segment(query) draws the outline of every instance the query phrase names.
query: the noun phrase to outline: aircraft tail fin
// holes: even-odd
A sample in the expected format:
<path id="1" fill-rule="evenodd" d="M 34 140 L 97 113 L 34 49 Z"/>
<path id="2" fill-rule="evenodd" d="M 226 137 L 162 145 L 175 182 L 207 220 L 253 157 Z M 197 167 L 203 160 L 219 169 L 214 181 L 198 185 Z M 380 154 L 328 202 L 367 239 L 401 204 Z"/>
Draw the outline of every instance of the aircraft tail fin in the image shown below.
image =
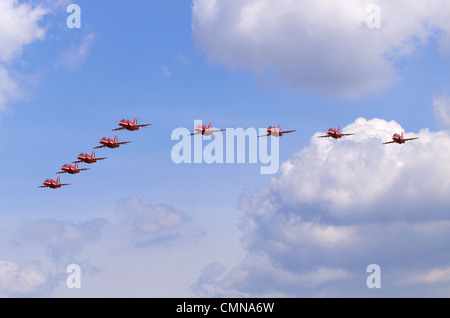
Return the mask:
<path id="1" fill-rule="evenodd" d="M 137 118 L 135 116 L 133 123 L 134 124 L 138 123 L 137 122 Z"/>
<path id="2" fill-rule="evenodd" d="M 338 126 L 338 133 L 340 133 L 340 126 Z"/>
<path id="3" fill-rule="evenodd" d="M 403 132 L 402 130 L 401 136 L 403 139 Z"/>
<path id="4" fill-rule="evenodd" d="M 60 177 L 58 175 L 56 182 L 59 183 Z"/>
<path id="5" fill-rule="evenodd" d="M 278 127 L 280 130 L 280 126 L 281 126 L 279 123 Z"/>
<path id="6" fill-rule="evenodd" d="M 114 142 L 117 142 L 117 135 L 115 135 Z"/>
<path id="7" fill-rule="evenodd" d="M 94 155 L 94 151 L 93 149 L 91 156 L 92 157 L 94 157 L 95 153 Z"/>
<path id="8" fill-rule="evenodd" d="M 208 129 L 212 128 L 211 127 L 211 122 L 209 122 Z"/>

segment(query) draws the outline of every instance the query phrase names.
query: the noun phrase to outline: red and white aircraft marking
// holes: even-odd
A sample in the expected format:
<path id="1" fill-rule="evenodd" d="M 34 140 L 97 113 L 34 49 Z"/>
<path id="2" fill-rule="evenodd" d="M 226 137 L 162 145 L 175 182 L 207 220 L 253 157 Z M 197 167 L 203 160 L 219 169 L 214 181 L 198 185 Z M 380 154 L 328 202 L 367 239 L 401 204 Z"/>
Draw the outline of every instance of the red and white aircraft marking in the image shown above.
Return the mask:
<path id="1" fill-rule="evenodd" d="M 64 164 L 61 168 L 62 171 L 56 173 L 58 174 L 67 173 L 72 174 L 76 174 L 80 172 L 80 171 L 89 170 L 89 168 L 81 168 L 83 169 L 78 168 L 77 164 L 76 162 L 73 166 L 69 164 Z"/>
<path id="2" fill-rule="evenodd" d="M 273 126 L 269 126 L 267 129 L 267 133 L 268 134 L 259 136 L 260 137 L 265 137 L 269 136 L 280 137 L 287 133 L 295 132 L 296 130 L 281 131 L 280 125 L 279 123 L 278 127 Z"/>
<path id="3" fill-rule="evenodd" d="M 354 135 L 353 133 L 343 134 L 340 131 L 340 127 L 339 125 L 337 131 L 335 128 L 331 128 L 327 131 L 327 135 L 319 136 L 317 137 L 320 138 L 326 138 L 330 137 L 336 139 L 342 138 L 343 136 L 347 136 Z"/>
<path id="4" fill-rule="evenodd" d="M 117 148 L 121 145 L 124 144 L 131 143 L 131 141 L 122 142 L 118 142 L 117 139 L 117 134 L 114 139 L 103 137 L 99 142 L 103 145 L 99 146 L 93 148 L 95 149 L 107 147 L 110 148 Z"/>
<path id="5" fill-rule="evenodd" d="M 63 184 L 59 182 L 60 178 L 59 175 L 56 181 L 52 179 L 47 179 L 43 182 L 43 186 L 39 186 L 39 188 L 47 188 L 56 189 L 61 187 L 62 186 L 66 186 L 71 184 Z"/>
<path id="6" fill-rule="evenodd" d="M 406 138 L 406 140 L 403 136 L 403 132 L 402 131 L 401 135 L 397 133 L 393 135 L 392 139 L 394 140 L 387 142 L 382 143 L 385 144 L 389 144 L 394 143 L 403 144 L 407 141 L 418 139 L 419 139 L 418 137 L 410 138 Z"/>
<path id="7" fill-rule="evenodd" d="M 137 122 L 137 118 L 135 117 L 133 122 L 127 119 L 123 119 L 117 124 L 122 127 L 120 127 L 112 130 L 113 131 L 123 130 L 125 129 L 131 131 L 135 131 L 139 130 L 140 127 L 145 127 L 150 125 L 152 124 L 142 124 L 138 125 Z"/>
<path id="8" fill-rule="evenodd" d="M 97 162 L 97 160 L 103 160 L 108 158 L 106 157 L 100 158 L 96 158 L 93 150 L 91 155 L 90 155 L 86 153 L 80 153 L 80 155 L 76 158 L 80 160 L 78 160 L 71 163 L 79 163 L 83 162 L 89 164 Z"/>
<path id="9" fill-rule="evenodd" d="M 194 135 L 198 135 L 201 134 L 205 136 L 209 136 L 214 134 L 216 132 L 224 131 L 227 129 L 220 129 L 212 130 L 211 127 L 211 123 L 210 121 L 208 127 L 204 126 L 206 125 L 198 125 L 198 126 L 194 128 L 194 133 L 189 134 L 190 136 Z"/>

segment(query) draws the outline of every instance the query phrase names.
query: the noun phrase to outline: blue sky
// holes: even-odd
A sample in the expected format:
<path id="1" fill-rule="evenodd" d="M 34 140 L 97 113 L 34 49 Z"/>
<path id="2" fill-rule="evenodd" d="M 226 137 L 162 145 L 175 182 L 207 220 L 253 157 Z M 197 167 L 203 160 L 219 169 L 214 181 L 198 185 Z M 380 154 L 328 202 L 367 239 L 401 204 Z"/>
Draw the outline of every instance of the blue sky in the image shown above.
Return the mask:
<path id="1" fill-rule="evenodd" d="M 0 295 L 26 297 L 124 297 L 271 296 L 291 297 L 390 296 L 449 296 L 450 271 L 447 242 L 449 222 L 448 169 L 443 161 L 450 152 L 449 22 L 444 18 L 450 7 L 445 1 L 416 2 L 360 1 L 299 1 L 296 5 L 284 0 L 206 1 L 77 1 L 81 9 L 81 29 L 69 29 L 66 24 L 68 2 L 0 0 L 2 16 L 13 18 L 11 25 L 0 25 L 0 189 L 2 196 L 0 207 Z M 281 128 L 297 130 L 280 138 L 280 171 L 273 175 L 260 174 L 260 164 L 176 164 L 171 160 L 172 130 L 182 127 L 192 130 L 196 119 L 220 128 L 260 128 L 281 124 Z M 153 124 L 136 132 L 118 131 L 119 141 L 133 141 L 116 149 L 98 149 L 95 155 L 109 157 L 77 175 L 61 175 L 61 181 L 72 185 L 56 190 L 37 188 L 47 178 L 53 178 L 64 163 L 73 161 L 80 152 L 91 152 L 102 136 L 112 136 L 119 119 L 136 117 L 139 123 Z M 420 137 L 420 142 L 382 149 L 379 145 L 401 130 Z M 367 264 L 378 263 L 382 269 L 383 287 L 378 291 L 365 286 Z M 337 126 L 357 134 L 352 140 L 317 140 L 316 135 Z M 69 290 L 65 283 L 67 265 L 80 264 L 82 288 Z M 368 4 L 375 3 L 380 7 L 381 28 L 371 30 L 366 25 Z M 384 250 L 389 239 L 398 243 Z"/>

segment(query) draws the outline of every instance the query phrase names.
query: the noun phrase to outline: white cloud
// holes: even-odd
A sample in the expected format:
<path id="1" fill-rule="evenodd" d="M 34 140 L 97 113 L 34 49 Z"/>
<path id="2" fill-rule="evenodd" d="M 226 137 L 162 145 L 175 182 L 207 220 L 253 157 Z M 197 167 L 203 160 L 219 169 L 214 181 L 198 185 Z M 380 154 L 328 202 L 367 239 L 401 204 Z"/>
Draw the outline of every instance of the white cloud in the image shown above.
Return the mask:
<path id="1" fill-rule="evenodd" d="M 218 262 L 214 262 L 202 268 L 201 273 L 196 282 L 190 287 L 194 292 L 199 295 L 207 295 L 210 297 L 221 297 L 223 296 L 221 288 L 217 288 L 217 282 L 226 271 L 226 269 L 224 265 Z"/>
<path id="2" fill-rule="evenodd" d="M 214 263 L 207 266 L 202 270 L 202 274 L 193 286 L 193 290 L 199 295 L 205 297 L 290 297 L 297 289 L 303 289 L 310 290 L 327 284 L 333 282 L 339 282 L 351 275 L 340 268 L 333 268 L 319 267 L 306 271 L 300 273 L 287 270 L 279 266 L 268 258 L 257 254 L 249 254 L 243 261 L 227 273 L 223 265 L 219 263 Z"/>
<path id="3" fill-rule="evenodd" d="M 89 52 L 95 41 L 96 37 L 94 34 L 90 33 L 82 38 L 81 43 L 77 44 L 72 44 L 69 49 L 63 51 L 58 59 L 55 64 L 57 67 L 61 67 L 65 68 L 69 70 L 77 70 L 81 68 L 85 61 Z"/>
<path id="4" fill-rule="evenodd" d="M 225 286 L 233 287 L 243 291 L 247 292 L 249 296 L 255 295 L 262 296 L 276 295 L 278 292 L 287 295 L 292 291 L 299 288 L 304 288 L 308 289 L 314 287 L 333 281 L 340 280 L 349 276 L 346 272 L 340 269 L 327 268 L 323 267 L 314 268 L 309 271 L 296 272 L 287 270 L 278 265 L 267 258 L 260 255 L 253 254 L 248 257 L 236 268 L 232 270 L 226 278 L 227 282 Z"/>
<path id="5" fill-rule="evenodd" d="M 10 297 L 31 296 L 36 294 L 47 281 L 47 277 L 42 272 L 38 266 L 31 264 L 29 264 L 21 268 L 19 265 L 13 262 L 5 260 L 0 260 L 0 296 L 5 297 Z"/>
<path id="6" fill-rule="evenodd" d="M 431 132 L 425 128 L 416 134 L 405 132 L 405 137 L 419 137 L 419 139 L 402 145 L 393 144 L 383 145 L 383 141 L 390 141 L 393 134 L 404 131 L 400 125 L 394 121 L 388 122 L 381 119 L 367 120 L 360 118 L 343 129 L 356 134 L 336 142 L 317 138 L 319 132 L 311 138 L 311 144 L 281 166 L 281 177 L 273 181 L 272 187 L 278 189 L 283 201 L 292 205 L 305 204 L 317 204 L 334 216 L 343 217 L 348 214 L 364 215 L 370 213 L 371 218 L 383 213 L 387 205 L 400 208 L 399 197 L 403 207 L 411 207 L 413 213 L 418 209 L 425 198 L 441 205 L 450 202 L 447 194 L 450 189 L 450 184 L 447 177 L 450 173 L 450 168 L 440 165 L 438 170 L 433 162 L 444 162 L 450 153 L 450 137 L 447 132 Z M 391 217 L 404 217 L 405 211 L 392 212 Z M 380 212 L 371 211 L 374 205 L 380 208 Z M 411 210 L 407 213 L 411 217 Z"/>
<path id="7" fill-rule="evenodd" d="M 5 67 L 0 64 L 0 111 L 3 111 L 7 109 L 7 103 L 12 100 L 19 98 L 21 92 L 16 81 L 12 79 Z"/>
<path id="8" fill-rule="evenodd" d="M 73 3 L 73 1 L 71 0 L 40 0 L 42 6 L 43 6 L 49 10 L 50 11 L 54 13 L 58 11 L 61 12 L 61 10 L 65 10 L 69 4 Z"/>
<path id="9" fill-rule="evenodd" d="M 189 63 L 189 61 L 188 57 L 187 57 L 182 53 L 184 52 L 179 52 L 177 56 L 176 55 L 175 59 L 180 65 L 185 66 Z"/>
<path id="10" fill-rule="evenodd" d="M 381 29 L 371 29 L 367 27 L 367 20 L 370 15 L 366 10 L 373 1 L 350 0 L 346 1 L 334 0 L 281 0 L 277 1 L 261 0 L 226 1 L 194 0 L 192 11 L 192 34 L 198 51 L 205 54 L 209 61 L 221 63 L 231 69 L 243 69 L 250 70 L 261 76 L 267 73 L 273 74 L 277 81 L 299 90 L 309 90 L 347 97 L 354 97 L 386 87 L 398 79 L 397 71 L 392 64 L 396 59 L 414 54 L 420 45 L 443 30 L 438 38 L 443 52 L 450 38 L 450 24 L 446 17 L 450 11 L 450 3 L 444 0 L 420 1 L 392 1 L 382 0 L 376 1 L 381 11 Z"/>
<path id="11" fill-rule="evenodd" d="M 13 79 L 5 66 L 13 62 L 15 58 L 20 56 L 24 47 L 35 41 L 44 39 L 45 33 L 45 29 L 38 24 L 42 18 L 48 12 L 40 6 L 33 6 L 27 3 L 21 3 L 16 0 L 1 0 L 0 3 L 0 92 L 0 111 L 5 110 L 9 102 L 19 99 L 21 95 L 18 82 Z"/>
<path id="12" fill-rule="evenodd" d="M 403 277 L 404 281 L 416 274 L 417 268 L 445 268 L 450 260 L 447 243 L 450 238 L 450 195 L 450 168 L 445 163 L 450 155 L 450 136 L 446 131 L 434 132 L 424 129 L 417 133 L 405 132 L 405 136 L 420 138 L 402 145 L 395 144 L 383 145 L 383 141 L 389 141 L 394 133 L 400 133 L 404 129 L 394 121 L 359 118 L 341 130 L 356 134 L 339 140 L 316 138 L 324 132 L 313 134 L 310 144 L 281 165 L 281 174 L 260 192 L 242 196 L 239 206 L 245 213 L 239 226 L 243 234 L 241 241 L 249 256 L 229 272 L 227 278 L 217 282 L 226 291 L 239 291 L 251 296 L 259 296 L 277 293 L 290 296 L 317 296 L 321 295 L 360 296 L 367 292 L 365 271 L 368 264 L 379 264 L 382 269 L 389 268 L 390 279 L 383 280 L 383 286 L 392 286 L 382 291 L 389 292 L 403 284 L 394 276 Z M 429 282 L 434 277 L 444 277 L 447 272 L 437 272 L 429 275 Z M 406 293 L 421 292 L 408 285 Z"/>
<path id="13" fill-rule="evenodd" d="M 186 227 L 180 227 L 187 224 L 188 218 L 185 214 L 170 206 L 165 204 L 144 204 L 140 198 L 136 197 L 131 197 L 119 201 L 119 208 L 126 215 L 125 224 L 130 225 L 131 243 L 136 247 L 146 247 L 158 245 L 167 245 L 176 242 L 180 242 L 180 239 L 193 236 L 197 236 L 200 233 L 194 234 Z"/>
<path id="14" fill-rule="evenodd" d="M 36 40 L 42 40 L 45 34 L 45 30 L 37 24 L 47 12 L 46 10 L 39 6 L 35 6 L 25 3 L 20 3 L 16 0 L 1 0 L 0 5 L 1 18 L 0 21 L 0 43 L 3 43 L 0 47 L 0 61 L 7 62 L 20 55 L 24 46 Z"/>
<path id="15" fill-rule="evenodd" d="M 169 206 L 161 204 L 157 205 L 147 204 L 143 204 L 139 198 L 135 197 L 131 197 L 121 203 L 123 209 L 127 214 L 133 225 L 133 230 L 137 232 L 151 234 L 161 232 L 175 228 L 186 221 L 186 217 L 180 212 Z"/>
<path id="16" fill-rule="evenodd" d="M 433 110 L 436 122 L 443 128 L 447 129 L 450 128 L 450 97 L 445 95 L 440 95 L 442 96 L 435 97 L 433 100 Z"/>
<path id="17" fill-rule="evenodd" d="M 413 284 L 417 283 L 422 284 L 446 283 L 450 282 L 450 267 L 446 267 L 442 268 L 436 268 L 431 270 L 427 272 L 420 273 L 412 276 L 408 278 L 407 283 Z"/>
<path id="18" fill-rule="evenodd" d="M 163 64 L 162 66 L 161 64 L 161 69 L 163 72 L 165 76 L 165 77 L 169 77 L 171 76 L 171 72 L 170 71 L 167 67 L 167 66 Z"/>
<path id="19" fill-rule="evenodd" d="M 68 260 L 71 261 L 81 250 L 85 244 L 99 240 L 101 236 L 100 231 L 108 222 L 104 219 L 95 219 L 93 220 L 74 223 L 68 221 L 46 220 L 31 221 L 26 223 L 22 229 L 21 234 L 24 239 L 30 240 L 40 245 L 45 246 L 48 254 L 55 263 L 63 263 Z"/>

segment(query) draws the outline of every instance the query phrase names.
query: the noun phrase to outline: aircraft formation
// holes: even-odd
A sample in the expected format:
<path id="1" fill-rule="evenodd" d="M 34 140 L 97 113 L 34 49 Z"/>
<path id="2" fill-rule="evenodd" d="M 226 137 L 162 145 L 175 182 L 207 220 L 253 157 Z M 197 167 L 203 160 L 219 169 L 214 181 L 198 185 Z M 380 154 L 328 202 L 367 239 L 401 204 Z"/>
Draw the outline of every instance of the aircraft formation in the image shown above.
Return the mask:
<path id="1" fill-rule="evenodd" d="M 72 164 L 64 164 L 61 168 L 61 170 L 55 174 L 61 174 L 65 173 L 72 174 L 76 174 L 91 168 L 78 168 L 78 163 L 83 163 L 90 164 L 95 163 L 99 160 L 104 160 L 108 157 L 96 158 L 93 149 L 91 155 L 82 152 Z M 119 127 L 111 130 L 114 131 L 123 130 L 136 131 L 143 127 L 150 126 L 151 124 L 138 124 L 135 116 L 134 121 L 123 119 L 118 123 Z M 132 141 L 118 142 L 116 134 L 114 138 L 104 137 L 99 141 L 100 146 L 94 147 L 94 149 L 105 148 L 110 148 L 112 149 L 120 147 L 120 145 L 131 143 Z M 189 136 L 196 135 L 210 136 L 217 132 L 224 131 L 227 129 L 211 129 L 211 121 L 208 126 L 203 125 L 199 125 L 194 128 L 194 132 L 189 134 Z M 277 137 L 281 137 L 285 134 L 294 132 L 297 130 L 292 130 L 282 131 L 279 123 L 278 127 L 270 125 L 267 129 L 267 134 L 258 136 L 259 137 L 266 137 L 270 136 Z M 327 134 L 325 135 L 318 136 L 318 138 L 328 138 L 339 139 L 345 136 L 351 136 L 355 134 L 351 133 L 342 133 L 340 130 L 340 125 L 338 129 L 332 128 L 328 129 Z M 71 184 L 66 184 L 60 183 L 60 176 L 55 180 L 47 178 L 39 188 L 46 188 L 57 189 Z M 382 143 L 385 144 L 393 144 L 391 143 L 403 144 L 407 141 L 418 139 L 418 137 L 410 138 L 404 138 L 403 132 L 400 134 L 396 133 L 392 136 L 392 140 Z"/>
<path id="2" fill-rule="evenodd" d="M 71 174 L 77 174 L 83 171 L 91 169 L 89 168 L 79 168 L 77 163 L 83 163 L 90 164 L 95 163 L 99 160 L 103 160 L 108 159 L 107 157 L 97 158 L 93 149 L 92 154 L 84 153 L 80 153 L 77 158 L 77 160 L 72 162 L 72 164 L 64 164 L 56 174 L 62 174 L 66 173 Z M 136 131 L 143 127 L 149 126 L 152 124 L 137 124 L 137 120 L 136 118 L 132 121 L 126 119 L 122 119 L 118 124 L 120 127 L 111 130 L 113 131 L 124 130 L 132 131 Z M 131 143 L 131 141 L 119 142 L 117 139 L 117 135 L 115 135 L 114 139 L 106 137 L 103 137 L 99 142 L 101 146 L 94 147 L 94 149 L 103 148 L 110 148 L 112 149 L 120 147 L 120 145 Z M 71 185 L 68 183 L 60 183 L 60 177 L 58 176 L 56 180 L 48 178 L 43 183 L 39 188 L 46 188 L 57 189 L 63 186 Z"/>
<path id="3" fill-rule="evenodd" d="M 258 136 L 259 137 L 266 137 L 271 136 L 276 137 L 280 137 L 288 133 L 294 132 L 297 130 L 292 130 L 282 131 L 279 123 L 278 127 L 270 125 L 267 129 L 267 134 Z M 333 128 L 329 128 L 326 135 L 318 136 L 318 138 L 328 138 L 339 139 L 345 136 L 351 136 L 355 134 L 351 133 L 342 133 L 340 130 L 340 126 L 338 126 L 338 129 Z M 208 126 L 202 125 L 198 125 L 194 130 L 195 132 L 188 135 L 196 135 L 201 134 L 207 136 L 214 134 L 214 132 L 224 131 L 227 129 L 223 129 L 211 130 L 211 122 Z M 401 134 L 395 133 L 392 138 L 392 141 L 385 142 L 382 144 L 390 144 L 392 143 L 403 144 L 407 141 L 418 139 L 418 137 L 410 138 L 404 138 L 403 131 Z"/>

